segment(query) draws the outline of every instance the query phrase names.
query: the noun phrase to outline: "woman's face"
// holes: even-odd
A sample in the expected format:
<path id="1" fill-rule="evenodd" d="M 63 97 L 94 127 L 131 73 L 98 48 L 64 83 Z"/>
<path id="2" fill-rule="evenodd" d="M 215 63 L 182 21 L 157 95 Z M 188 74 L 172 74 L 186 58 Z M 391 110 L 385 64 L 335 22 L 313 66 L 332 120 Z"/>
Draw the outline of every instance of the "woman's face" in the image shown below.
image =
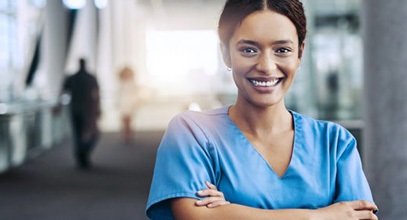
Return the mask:
<path id="1" fill-rule="evenodd" d="M 267 10 L 268 11 L 256 12 L 250 15 L 243 20 L 241 25 L 237 27 L 229 42 L 229 51 L 223 47 L 223 53 L 226 64 L 233 69 L 233 77 L 238 89 L 238 100 L 244 101 L 260 107 L 265 107 L 277 104 L 283 102 L 286 93 L 293 81 L 296 71 L 299 66 L 304 45 L 298 46 L 298 37 L 296 29 L 293 23 L 285 16 L 273 11 Z"/>

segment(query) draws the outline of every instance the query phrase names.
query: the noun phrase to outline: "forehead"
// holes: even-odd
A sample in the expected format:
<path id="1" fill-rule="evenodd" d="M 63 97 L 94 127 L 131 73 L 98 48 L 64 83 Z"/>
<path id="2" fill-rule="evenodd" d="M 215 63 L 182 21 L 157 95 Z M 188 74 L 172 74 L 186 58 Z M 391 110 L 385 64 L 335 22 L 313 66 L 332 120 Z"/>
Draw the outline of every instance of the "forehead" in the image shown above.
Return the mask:
<path id="1" fill-rule="evenodd" d="M 239 41 L 243 39 L 256 41 L 261 42 L 275 41 L 282 40 L 290 40 L 298 45 L 298 35 L 295 26 L 288 17 L 278 13 L 270 10 L 265 11 L 257 12 L 251 14 L 244 19 L 241 24 L 236 29 L 231 39 L 231 43 Z"/>

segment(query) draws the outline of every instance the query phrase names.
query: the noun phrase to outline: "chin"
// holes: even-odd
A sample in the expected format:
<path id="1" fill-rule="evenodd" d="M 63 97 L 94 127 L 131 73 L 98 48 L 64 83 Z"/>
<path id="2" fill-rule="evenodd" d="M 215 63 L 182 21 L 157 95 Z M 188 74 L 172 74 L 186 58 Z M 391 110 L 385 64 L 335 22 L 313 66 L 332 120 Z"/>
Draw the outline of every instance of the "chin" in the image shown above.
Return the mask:
<path id="1" fill-rule="evenodd" d="M 281 100 L 276 101 L 268 100 L 266 101 L 252 101 L 251 104 L 259 108 L 267 108 L 280 105 L 281 104 Z"/>

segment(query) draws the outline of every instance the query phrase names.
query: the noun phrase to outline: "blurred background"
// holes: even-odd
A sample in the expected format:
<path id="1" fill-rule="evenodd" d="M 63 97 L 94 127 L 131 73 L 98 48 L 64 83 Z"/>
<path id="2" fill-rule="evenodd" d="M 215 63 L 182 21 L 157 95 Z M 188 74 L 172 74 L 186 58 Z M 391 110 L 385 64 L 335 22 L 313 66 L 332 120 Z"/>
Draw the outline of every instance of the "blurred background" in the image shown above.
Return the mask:
<path id="1" fill-rule="evenodd" d="M 145 219 L 144 210 L 154 163 L 155 152 L 168 122 L 176 114 L 188 109 L 201 110 L 233 104 L 237 92 L 231 76 L 221 58 L 217 33 L 217 23 L 224 1 L 213 0 L 5 0 L 0 1 L 0 219 Z M 372 39 L 376 36 L 368 30 L 378 30 L 378 39 L 390 38 L 399 43 L 394 49 L 401 52 L 406 45 L 401 43 L 407 36 L 405 26 L 407 3 L 402 0 L 391 0 L 385 5 L 379 1 L 345 0 L 304 0 L 308 21 L 308 32 L 304 60 L 286 100 L 290 109 L 317 118 L 338 122 L 350 130 L 358 140 L 359 148 L 375 197 L 379 204 L 390 202 L 381 212 L 384 219 L 402 219 L 407 212 L 397 205 L 406 202 L 407 173 L 403 172 L 398 178 L 382 177 L 377 174 L 378 169 L 404 170 L 407 159 L 404 138 L 407 125 L 405 98 L 406 94 L 405 65 L 405 56 L 396 56 L 377 41 L 366 41 L 364 36 Z M 63 79 L 77 71 L 79 58 L 87 58 L 89 71 L 97 77 L 100 88 L 102 115 L 99 121 L 102 136 L 94 153 L 95 168 L 86 172 L 75 170 L 72 159 L 72 141 L 68 109 L 70 97 L 60 96 Z M 135 141 L 130 147 L 120 142 L 121 121 L 117 105 L 119 85 L 118 73 L 125 66 L 132 68 L 143 99 L 132 122 L 135 132 Z M 392 70 L 384 67 L 390 62 L 381 63 L 385 69 L 368 69 L 378 60 L 383 62 L 383 57 L 401 60 L 394 69 L 400 71 L 385 78 L 379 78 Z M 388 125 L 398 131 L 395 138 L 390 135 L 376 139 L 382 130 L 367 130 Z M 397 109 L 398 120 L 383 120 L 395 104 Z M 378 100 L 378 96 L 365 98 L 364 94 L 374 94 L 379 89 L 382 100 L 393 100 L 389 103 Z M 63 104 L 62 111 L 56 112 L 53 108 L 59 103 Z M 397 31 L 393 34 L 385 29 L 393 26 Z M 381 50 L 379 55 L 374 55 L 373 49 Z M 391 78 L 397 75 L 399 84 Z M 390 99 L 399 93 L 400 99 Z M 392 17 L 392 21 L 385 20 L 385 16 Z M 379 117 L 373 109 L 379 109 Z M 382 19 L 374 23 L 373 18 Z"/>

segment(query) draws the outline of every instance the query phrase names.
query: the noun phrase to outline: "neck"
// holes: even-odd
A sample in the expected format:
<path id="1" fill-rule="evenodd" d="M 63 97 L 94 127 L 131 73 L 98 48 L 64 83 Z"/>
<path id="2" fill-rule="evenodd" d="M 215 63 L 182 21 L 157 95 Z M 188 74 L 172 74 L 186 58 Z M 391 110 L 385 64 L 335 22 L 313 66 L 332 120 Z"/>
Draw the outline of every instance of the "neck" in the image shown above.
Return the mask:
<path id="1" fill-rule="evenodd" d="M 271 106 L 263 107 L 258 107 L 253 105 L 241 104 L 237 103 L 230 108 L 229 114 L 231 118 L 243 132 L 248 133 L 255 136 L 261 136 L 264 134 L 276 134 L 287 131 L 293 129 L 291 113 L 287 110 L 283 102 L 283 104 L 279 104 Z"/>

